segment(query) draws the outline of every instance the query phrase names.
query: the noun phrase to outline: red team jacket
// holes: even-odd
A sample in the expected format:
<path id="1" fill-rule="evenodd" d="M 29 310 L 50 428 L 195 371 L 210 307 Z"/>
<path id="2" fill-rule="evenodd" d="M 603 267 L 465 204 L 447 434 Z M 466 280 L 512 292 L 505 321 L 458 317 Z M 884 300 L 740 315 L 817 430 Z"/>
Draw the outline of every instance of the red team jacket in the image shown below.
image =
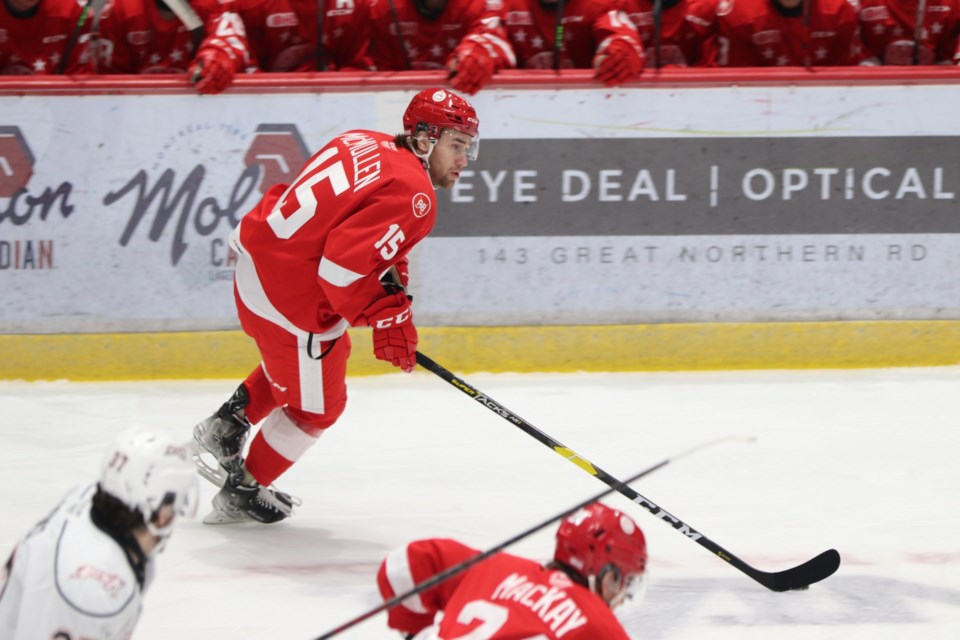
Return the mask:
<path id="1" fill-rule="evenodd" d="M 181 73 L 187 70 L 197 51 L 191 34 L 178 18 L 163 19 L 153 0 L 110 0 L 103 8 L 100 19 L 99 62 L 101 71 L 109 73 Z M 221 5 L 218 0 L 191 0 L 190 4 L 204 23 L 205 41 L 217 40 L 218 46 L 231 49 L 237 72 L 243 72 L 251 60 L 244 28 L 236 13 L 229 11 L 229 5 Z"/>
<path id="2" fill-rule="evenodd" d="M 0 7 L 0 75 L 47 75 L 56 73 L 61 62 L 66 45 L 81 17 L 84 3 L 77 0 L 44 0 L 29 17 L 13 17 L 5 7 Z M 64 70 L 65 74 L 94 73 L 90 36 L 93 16 L 92 6 L 84 17 L 83 23 Z"/>
<path id="3" fill-rule="evenodd" d="M 373 67 L 379 70 L 405 70 L 408 60 L 411 69 L 424 70 L 444 68 L 451 54 L 467 35 L 483 35 L 495 49 L 496 70 L 515 67 L 515 62 L 501 20 L 502 0 L 448 0 L 441 14 L 432 20 L 423 17 L 417 12 L 414 0 L 370 0 L 369 9 L 370 44 L 369 54 Z M 400 43 L 397 32 L 397 24 L 406 44 L 406 54 Z M 395 26 L 390 4 L 395 7 L 397 20 Z"/>
<path id="4" fill-rule="evenodd" d="M 801 15 L 786 16 L 774 6 L 772 0 L 719 0 L 717 9 L 718 33 L 714 55 L 718 65 L 731 67 L 752 66 L 837 66 L 867 64 L 874 60 L 864 46 L 859 33 L 859 23 L 854 10 L 847 0 L 815 0 L 810 3 L 808 27 Z"/>
<path id="5" fill-rule="evenodd" d="M 716 29 L 716 0 L 664 0 L 662 8 L 660 43 L 660 63 L 661 67 L 672 66 L 709 66 L 712 61 L 705 59 L 705 53 L 714 53 L 715 47 L 712 43 Z M 653 4 L 653 0 L 624 0 L 624 9 L 639 32 L 646 53 L 647 65 L 652 67 L 655 62 L 655 47 Z"/>
<path id="6" fill-rule="evenodd" d="M 269 189 L 256 207 L 244 216 L 237 231 L 241 248 L 253 258 L 259 283 L 271 305 L 300 330 L 321 334 L 335 328 L 344 319 L 352 325 L 372 302 L 386 295 L 378 278 L 392 266 L 406 259 L 407 253 L 433 229 L 436 215 L 435 190 L 420 160 L 408 150 L 396 147 L 391 135 L 357 129 L 338 136 L 312 157 L 291 186 L 280 184 Z"/>
<path id="7" fill-rule="evenodd" d="M 369 30 L 368 19 L 369 0 L 324 0 L 324 13 L 322 23 L 324 49 L 322 53 L 322 63 L 326 70 L 338 70 L 343 69 L 364 70 L 369 68 L 371 61 L 366 57 L 369 45 L 367 38 Z M 311 52 L 310 69 L 318 69 L 317 48 L 317 34 L 320 22 L 317 16 L 318 0 L 290 0 L 299 18 L 302 39 L 308 43 Z"/>
<path id="8" fill-rule="evenodd" d="M 630 640 L 609 607 L 593 592 L 572 582 L 563 572 L 547 569 L 534 561 L 504 553 L 499 553 L 390 609 L 388 613 L 388 626 L 404 633 L 415 634 L 432 625 L 437 612 L 443 612 L 442 620 L 437 625 L 438 637 L 444 639 L 460 638 L 471 632 L 470 637 L 541 640 Z M 403 593 L 434 575 L 479 554 L 477 550 L 450 539 L 430 539 L 416 541 L 390 554 L 380 566 L 377 577 L 378 586 L 384 601 Z"/>
<path id="9" fill-rule="evenodd" d="M 246 40 L 251 49 L 251 57 L 250 66 L 264 71 L 277 72 L 305 71 L 312 68 L 313 48 L 305 39 L 298 15 L 291 0 L 233 0 L 230 9 L 238 14 L 243 22 L 246 34 Z"/>
<path id="10" fill-rule="evenodd" d="M 622 36 L 636 42 L 638 38 L 635 28 L 621 8 L 620 0 L 572 0 L 564 3 L 562 21 L 564 37 L 563 49 L 560 55 L 560 68 L 591 68 L 594 54 L 601 43 L 609 37 Z M 554 67 L 554 48 L 556 29 L 556 14 L 552 7 L 548 10 L 537 0 L 506 0 L 504 21 L 510 42 L 515 52 L 518 68 L 537 69 L 548 69 Z"/>
<path id="11" fill-rule="evenodd" d="M 916 48 L 917 64 L 931 64 L 942 63 L 955 64 L 960 61 L 960 2 L 956 0 L 926 0 L 920 30 L 915 29 L 919 1 L 915 0 L 860 0 L 859 15 L 863 40 L 872 53 L 887 65 L 914 65 L 914 39 L 917 35 L 920 46 Z"/>

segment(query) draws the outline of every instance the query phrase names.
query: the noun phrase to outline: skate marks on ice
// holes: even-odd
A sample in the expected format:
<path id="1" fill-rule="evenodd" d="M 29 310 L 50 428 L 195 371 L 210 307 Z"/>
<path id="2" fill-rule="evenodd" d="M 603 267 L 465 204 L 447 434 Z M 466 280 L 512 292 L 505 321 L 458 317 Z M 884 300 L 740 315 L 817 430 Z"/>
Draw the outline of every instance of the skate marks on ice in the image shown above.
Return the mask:
<path id="1" fill-rule="evenodd" d="M 891 637 L 952 637 L 935 633 L 938 627 L 946 634 L 960 630 L 960 589 L 938 586 L 907 579 L 862 575 L 836 575 L 804 592 L 769 593 L 735 578 L 669 578 L 652 583 L 642 606 L 625 611 L 621 616 L 626 628 L 638 638 L 653 640 L 694 636 L 696 632 L 710 629 L 709 637 L 793 637 L 789 632 L 807 628 L 806 637 L 879 637 L 867 630 L 883 627 Z"/>

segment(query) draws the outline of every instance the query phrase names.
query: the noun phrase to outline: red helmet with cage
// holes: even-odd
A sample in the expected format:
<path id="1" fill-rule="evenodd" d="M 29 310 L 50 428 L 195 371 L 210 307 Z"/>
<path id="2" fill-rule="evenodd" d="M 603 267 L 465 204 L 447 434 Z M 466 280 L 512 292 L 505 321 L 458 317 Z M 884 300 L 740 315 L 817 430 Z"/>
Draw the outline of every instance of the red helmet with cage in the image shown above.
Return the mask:
<path id="1" fill-rule="evenodd" d="M 598 501 L 568 516 L 561 524 L 556 535 L 557 541 L 554 559 L 575 570 L 586 577 L 599 575 L 606 567 L 613 565 L 623 576 L 643 573 L 646 565 L 647 553 L 645 537 L 637 524 L 628 516 Z"/>
<path id="2" fill-rule="evenodd" d="M 469 102 L 449 91 L 441 88 L 431 88 L 423 90 L 416 94 L 409 104 L 403 116 L 404 134 L 414 136 L 420 131 L 425 131 L 430 138 L 437 139 L 443 129 L 453 129 L 475 138 L 478 134 L 479 123 L 476 112 Z"/>

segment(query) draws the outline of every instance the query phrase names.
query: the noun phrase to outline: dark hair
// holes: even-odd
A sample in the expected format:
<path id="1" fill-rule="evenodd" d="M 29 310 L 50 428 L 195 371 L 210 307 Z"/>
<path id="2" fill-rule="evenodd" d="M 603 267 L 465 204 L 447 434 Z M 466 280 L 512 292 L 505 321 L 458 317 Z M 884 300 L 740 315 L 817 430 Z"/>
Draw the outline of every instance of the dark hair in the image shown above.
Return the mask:
<path id="1" fill-rule="evenodd" d="M 124 530 L 131 531 L 137 528 L 146 526 L 143 517 L 139 511 L 131 509 L 118 499 L 105 491 L 98 485 L 96 493 L 93 497 L 91 510 L 96 520 L 114 530 Z"/>
<path id="2" fill-rule="evenodd" d="M 546 565 L 546 568 L 552 570 L 558 570 L 564 573 L 575 583 L 585 587 L 589 588 L 589 582 L 586 577 L 576 570 L 568 565 L 557 560 L 553 560 Z"/>

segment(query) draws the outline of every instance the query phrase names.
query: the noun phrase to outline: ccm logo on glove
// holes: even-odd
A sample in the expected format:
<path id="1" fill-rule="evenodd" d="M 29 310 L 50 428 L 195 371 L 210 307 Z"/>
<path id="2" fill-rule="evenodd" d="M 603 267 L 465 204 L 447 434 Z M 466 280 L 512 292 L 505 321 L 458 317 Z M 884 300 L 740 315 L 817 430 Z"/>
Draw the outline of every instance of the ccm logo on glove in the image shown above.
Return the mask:
<path id="1" fill-rule="evenodd" d="M 418 337 L 417 331 L 412 321 L 412 311 L 410 301 L 404 293 L 400 292 L 377 299 L 368 307 L 358 319 L 358 326 L 369 325 L 373 330 L 373 349 L 375 357 L 390 363 L 406 372 L 412 372 L 416 364 L 416 352 Z"/>
<path id="2" fill-rule="evenodd" d="M 408 307 L 393 317 L 386 318 L 375 320 L 374 324 L 371 326 L 376 329 L 383 329 L 402 324 L 411 319 L 413 310 Z"/>

